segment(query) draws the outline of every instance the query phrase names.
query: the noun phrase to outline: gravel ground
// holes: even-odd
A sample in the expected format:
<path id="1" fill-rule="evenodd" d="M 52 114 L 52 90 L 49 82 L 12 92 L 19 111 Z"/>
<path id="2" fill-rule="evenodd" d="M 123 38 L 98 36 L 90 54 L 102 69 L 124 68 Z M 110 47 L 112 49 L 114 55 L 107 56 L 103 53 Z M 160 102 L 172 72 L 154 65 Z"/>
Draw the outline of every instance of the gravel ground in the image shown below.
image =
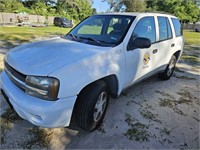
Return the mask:
<path id="1" fill-rule="evenodd" d="M 45 129 L 37 127 L 24 120 L 20 119 L 17 115 L 8 108 L 6 103 L 0 97 L 1 113 L 1 148 L 6 149 L 33 148 L 38 149 L 42 148 L 47 149 L 75 149 L 73 148 L 82 149 L 140 149 L 199 149 L 200 141 L 199 137 L 200 133 L 200 117 L 199 80 L 200 75 L 199 64 L 191 64 L 181 60 L 177 65 L 177 69 L 171 79 L 167 81 L 162 81 L 158 79 L 156 75 L 124 91 L 118 99 L 111 99 L 104 121 L 100 128 L 90 133 L 84 131 L 75 126 L 68 128 Z M 3 55 L 0 55 L 0 65 L 2 65 Z M 194 51 L 197 52 L 197 57 L 199 57 L 199 51 Z"/>

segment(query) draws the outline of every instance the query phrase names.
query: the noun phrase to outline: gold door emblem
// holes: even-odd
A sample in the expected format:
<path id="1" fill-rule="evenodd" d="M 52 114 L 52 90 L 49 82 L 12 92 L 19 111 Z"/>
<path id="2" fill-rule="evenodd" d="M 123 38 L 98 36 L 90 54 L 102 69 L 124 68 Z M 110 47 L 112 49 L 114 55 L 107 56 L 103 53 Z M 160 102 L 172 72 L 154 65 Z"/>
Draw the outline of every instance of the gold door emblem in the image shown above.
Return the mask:
<path id="1" fill-rule="evenodd" d="M 145 66 L 146 65 L 149 63 L 150 59 L 150 55 L 147 51 L 144 56 L 143 62 Z"/>

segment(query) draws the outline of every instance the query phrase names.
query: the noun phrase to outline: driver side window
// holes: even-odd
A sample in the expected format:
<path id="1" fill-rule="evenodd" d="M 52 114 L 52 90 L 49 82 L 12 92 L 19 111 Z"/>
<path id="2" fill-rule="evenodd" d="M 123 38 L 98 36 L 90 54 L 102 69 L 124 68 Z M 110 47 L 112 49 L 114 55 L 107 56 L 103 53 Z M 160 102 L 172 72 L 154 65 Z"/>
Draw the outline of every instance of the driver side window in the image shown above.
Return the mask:
<path id="1" fill-rule="evenodd" d="M 152 17 L 145 17 L 141 19 L 140 19 L 135 28 L 132 35 L 131 39 L 133 40 L 138 37 L 142 37 L 147 38 L 151 40 L 151 43 L 154 43 L 156 40 L 156 38 L 155 23 L 153 15 Z"/>

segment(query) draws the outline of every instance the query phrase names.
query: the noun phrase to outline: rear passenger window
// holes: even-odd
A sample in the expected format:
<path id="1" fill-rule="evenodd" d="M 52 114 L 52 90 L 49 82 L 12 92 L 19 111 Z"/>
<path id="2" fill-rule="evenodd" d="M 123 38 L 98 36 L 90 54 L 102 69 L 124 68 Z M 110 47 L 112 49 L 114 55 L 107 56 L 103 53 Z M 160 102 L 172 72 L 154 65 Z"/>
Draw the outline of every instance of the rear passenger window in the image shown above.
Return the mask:
<path id="1" fill-rule="evenodd" d="M 169 19 L 167 18 L 166 17 L 168 29 L 168 38 L 172 38 L 172 33 L 171 26 L 169 22 Z"/>
<path id="2" fill-rule="evenodd" d="M 145 17 L 141 19 L 137 24 L 132 35 L 133 38 L 142 37 L 150 39 L 153 44 L 156 40 L 155 28 L 155 24 L 154 17 Z"/>
<path id="3" fill-rule="evenodd" d="M 176 36 L 181 36 L 182 34 L 181 25 L 178 19 L 174 18 L 171 18 L 175 31 Z"/>
<path id="4" fill-rule="evenodd" d="M 159 31 L 159 39 L 160 41 L 172 38 L 171 28 L 169 22 L 168 18 L 166 17 L 158 17 Z"/>

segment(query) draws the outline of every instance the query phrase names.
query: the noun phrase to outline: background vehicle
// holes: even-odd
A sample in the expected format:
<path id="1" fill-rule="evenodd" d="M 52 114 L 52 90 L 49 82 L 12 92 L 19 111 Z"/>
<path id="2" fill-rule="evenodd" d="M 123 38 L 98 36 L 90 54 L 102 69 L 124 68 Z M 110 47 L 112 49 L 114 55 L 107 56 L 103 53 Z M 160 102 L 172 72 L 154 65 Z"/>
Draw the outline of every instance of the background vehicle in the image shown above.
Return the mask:
<path id="1" fill-rule="evenodd" d="M 196 22 L 198 23 L 195 23 L 195 32 L 200 32 L 200 22 Z"/>
<path id="2" fill-rule="evenodd" d="M 34 43 L 24 45 L 15 48 L 7 53 L 5 57 L 5 70 L 2 74 L 0 80 L 0 86 L 5 99 L 7 99 L 21 117 L 36 125 L 46 127 L 59 127 L 68 126 L 71 120 L 73 114 L 79 126 L 88 131 L 92 131 L 100 125 L 105 115 L 110 96 L 116 99 L 123 90 L 136 83 L 157 73 L 161 79 L 167 80 L 172 76 L 176 63 L 182 54 L 184 43 L 180 22 L 175 16 L 153 13 L 111 13 L 91 16 L 80 23 L 65 36 Z"/>
<path id="3" fill-rule="evenodd" d="M 54 24 L 55 26 L 64 27 L 69 28 L 67 27 L 72 28 L 73 26 L 73 25 L 72 21 L 66 18 L 56 17 L 54 19 Z"/>

